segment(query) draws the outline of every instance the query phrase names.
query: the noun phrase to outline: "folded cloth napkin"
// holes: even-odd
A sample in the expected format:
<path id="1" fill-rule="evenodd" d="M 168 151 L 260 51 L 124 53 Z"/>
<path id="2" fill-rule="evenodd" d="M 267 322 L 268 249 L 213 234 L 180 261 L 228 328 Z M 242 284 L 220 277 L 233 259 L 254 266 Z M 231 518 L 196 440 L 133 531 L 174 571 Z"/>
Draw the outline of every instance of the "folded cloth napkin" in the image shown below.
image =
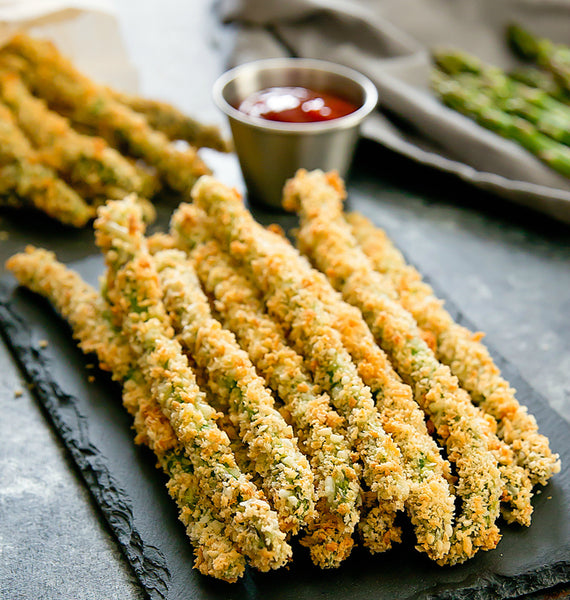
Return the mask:
<path id="1" fill-rule="evenodd" d="M 63 54 L 73 60 L 77 67 L 96 80 L 119 88 L 124 91 L 135 92 L 138 86 L 138 80 L 136 71 L 128 59 L 112 0 L 0 0 L 0 46 L 8 40 L 17 31 L 24 30 L 33 35 L 52 40 Z"/>
<path id="2" fill-rule="evenodd" d="M 378 87 L 381 107 L 385 112 L 377 112 L 364 123 L 363 134 L 419 162 L 453 173 L 481 187 L 570 223 L 570 180 L 555 172 L 517 144 L 502 138 L 443 105 L 429 89 L 429 76 L 431 65 L 429 49 L 436 45 L 457 46 L 506 69 L 517 63 L 505 43 L 505 26 L 514 21 L 541 35 L 562 43 L 570 44 L 570 0 L 384 0 L 289 0 L 285 2 L 268 2 L 264 0 L 221 0 L 218 5 L 222 20 L 238 24 L 232 63 L 236 64 L 260 58 L 282 56 L 295 56 L 328 60 L 349 66 L 367 75 Z M 406 128 L 399 127 L 386 116 L 392 113 L 406 122 Z"/>

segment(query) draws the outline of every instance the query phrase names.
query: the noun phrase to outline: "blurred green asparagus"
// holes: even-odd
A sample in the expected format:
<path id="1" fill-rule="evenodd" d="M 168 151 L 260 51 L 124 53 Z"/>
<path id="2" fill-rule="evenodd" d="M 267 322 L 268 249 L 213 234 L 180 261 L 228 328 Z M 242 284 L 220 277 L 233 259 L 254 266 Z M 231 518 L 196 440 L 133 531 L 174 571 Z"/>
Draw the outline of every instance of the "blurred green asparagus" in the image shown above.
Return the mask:
<path id="1" fill-rule="evenodd" d="M 557 81 L 551 72 L 530 66 L 514 69 L 508 73 L 509 77 L 513 80 L 534 88 L 542 89 L 554 98 L 566 104 L 570 104 L 570 91 L 565 90 Z"/>
<path id="2" fill-rule="evenodd" d="M 432 74 L 431 81 L 432 87 L 445 104 L 478 122 L 481 125 L 508 139 L 515 141 L 534 154 L 541 160 L 552 168 L 570 178 L 570 147 L 558 142 L 543 134 L 530 121 L 500 109 L 492 96 L 479 87 L 472 85 L 448 75 L 439 69 L 435 69 Z"/>
<path id="3" fill-rule="evenodd" d="M 486 64 L 475 57 L 459 50 L 438 49 L 433 53 L 434 61 L 441 70 L 470 90 L 475 90 L 489 97 L 494 107 L 509 114 L 521 117 L 535 125 L 538 131 L 557 141 L 570 145 L 570 108 L 552 97 L 544 90 L 526 85 L 509 78 L 506 73 L 497 67 Z"/>
<path id="4" fill-rule="evenodd" d="M 511 47 L 518 56 L 526 60 L 535 62 L 540 66 L 551 72 L 559 83 L 566 91 L 570 92 L 570 47 L 562 44 L 556 44 L 547 39 L 538 37 L 517 25 L 512 24 L 507 28 L 507 39 Z"/>

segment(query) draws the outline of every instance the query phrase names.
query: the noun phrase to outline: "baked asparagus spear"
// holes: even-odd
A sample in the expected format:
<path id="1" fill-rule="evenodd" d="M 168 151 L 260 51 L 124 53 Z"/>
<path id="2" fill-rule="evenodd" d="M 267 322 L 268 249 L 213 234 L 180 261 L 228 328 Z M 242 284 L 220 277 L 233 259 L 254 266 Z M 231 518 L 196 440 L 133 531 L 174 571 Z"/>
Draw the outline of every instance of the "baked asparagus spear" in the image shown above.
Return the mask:
<path id="1" fill-rule="evenodd" d="M 5 205 L 18 207 L 30 205 L 67 225 L 82 227 L 94 216 L 94 209 L 86 204 L 79 195 L 62 181 L 51 168 L 39 164 L 37 155 L 28 140 L 18 127 L 10 110 L 4 105 L 0 103 L 0 201 Z"/>
<path id="2" fill-rule="evenodd" d="M 107 294 L 115 313 L 122 320 L 122 329 L 137 358 L 137 364 L 153 396 L 167 417 L 193 465 L 201 485 L 219 511 L 220 516 L 228 525 L 228 534 L 256 568 L 264 571 L 284 565 L 291 556 L 291 550 L 279 528 L 277 517 L 259 491 L 238 467 L 226 434 L 219 429 L 215 421 L 217 412 L 207 403 L 178 341 L 174 339 L 171 325 L 162 300 L 162 292 L 154 263 L 146 245 L 140 209 L 131 199 L 111 201 L 99 209 L 99 216 L 95 223 L 96 241 L 103 251 L 108 265 Z"/>
<path id="3" fill-rule="evenodd" d="M 314 508 L 313 474 L 306 458 L 299 450 L 291 428 L 275 408 L 272 395 L 256 372 L 246 352 L 240 348 L 231 332 L 221 327 L 219 322 L 212 316 L 208 300 L 202 290 L 197 276 L 185 253 L 179 250 L 164 250 L 153 256 L 163 290 L 163 301 L 182 347 L 189 352 L 198 367 L 207 372 L 208 387 L 224 406 L 247 448 L 247 453 L 253 469 L 259 475 L 263 489 L 277 512 L 282 531 L 295 534 L 313 516 Z"/>
<path id="4" fill-rule="evenodd" d="M 516 400 L 515 391 L 504 378 L 478 335 L 457 324 L 415 268 L 407 264 L 404 258 L 382 229 L 374 226 L 368 219 L 357 213 L 350 213 L 346 218 L 356 239 L 376 270 L 384 274 L 392 283 L 398 294 L 400 302 L 414 317 L 421 328 L 430 332 L 434 339 L 437 358 L 448 365 L 471 396 L 474 402 L 497 421 L 499 437 L 512 446 L 518 463 L 528 470 L 532 482 L 545 484 L 549 478 L 560 470 L 559 457 L 550 450 L 548 439 L 539 433 L 535 418 Z"/>
<path id="5" fill-rule="evenodd" d="M 395 292 L 380 274 L 374 272 L 368 260 L 358 247 L 342 215 L 343 186 L 336 174 L 325 174 L 320 171 L 308 172 L 301 170 L 287 183 L 284 192 L 284 207 L 299 211 L 302 223 L 298 235 L 299 245 L 348 302 L 359 308 L 377 341 L 389 356 L 402 378 L 412 386 L 416 400 L 432 420 L 439 435 L 445 442 L 450 459 L 455 462 L 460 479 L 457 492 L 464 502 L 453 532 L 450 552 L 440 562 L 451 564 L 465 561 L 480 549 L 494 548 L 501 537 L 495 522 L 499 514 L 502 484 L 498 467 L 490 446 L 489 427 L 448 369 L 437 361 L 423 340 L 414 320 L 393 298 Z"/>
<path id="6" fill-rule="evenodd" d="M 346 418 L 349 436 L 363 463 L 363 478 L 387 510 L 397 511 L 402 509 L 409 487 L 402 468 L 400 452 L 390 437 L 385 433 L 368 387 L 364 385 L 350 356 L 342 344 L 339 333 L 332 327 L 331 319 L 324 305 L 305 285 L 303 274 L 291 267 L 289 256 L 274 241 L 275 235 L 256 223 L 235 190 L 228 188 L 211 177 L 202 177 L 193 192 L 193 200 L 216 224 L 211 230 L 226 251 L 232 249 L 232 254 L 239 258 L 241 265 L 248 268 L 266 296 L 268 310 L 288 328 L 289 338 L 305 357 L 317 383 L 327 390 L 337 411 Z M 234 251 L 239 248 L 239 255 Z"/>
<path id="7" fill-rule="evenodd" d="M 357 508 L 360 493 L 359 476 L 359 465 L 352 465 L 352 455 L 343 431 L 343 419 L 331 408 L 328 396 L 319 392 L 305 369 L 302 356 L 288 346 L 281 327 L 267 315 L 258 291 L 253 284 L 213 239 L 199 245 L 192 254 L 198 274 L 206 291 L 215 299 L 215 306 L 226 327 L 234 332 L 241 345 L 248 353 L 259 372 L 282 401 L 314 471 L 318 514 L 316 519 L 309 527 L 311 542 L 309 546 L 313 561 L 321 567 L 328 568 L 339 565 L 350 552 L 352 545 L 351 535 L 359 516 Z M 173 236 L 181 246 L 187 246 L 184 241 L 199 240 L 208 234 L 205 224 L 206 215 L 194 205 L 184 204 L 178 209 L 172 219 Z M 318 541 L 324 535 L 323 542 Z"/>
<path id="8" fill-rule="evenodd" d="M 143 116 L 115 100 L 107 90 L 91 81 L 62 56 L 51 43 L 31 38 L 24 33 L 14 36 L 2 50 L 4 54 L 16 57 L 23 66 L 22 75 L 29 86 L 51 106 L 55 106 L 74 121 L 93 127 L 98 134 L 114 146 L 119 146 L 135 157 L 143 159 L 157 170 L 171 188 L 182 193 L 188 193 L 198 177 L 209 172 L 193 147 L 183 150 L 177 149 L 164 134 L 152 128 Z"/>
<path id="9" fill-rule="evenodd" d="M 189 538 L 195 544 L 196 568 L 204 574 L 232 582 L 243 576 L 245 561 L 225 532 L 225 524 L 217 518 L 215 508 L 201 487 L 192 464 L 187 458 L 168 421 L 150 394 L 149 390 L 135 364 L 133 356 L 124 338 L 115 330 L 107 317 L 108 309 L 99 293 L 82 280 L 80 276 L 57 261 L 54 254 L 45 250 L 28 247 L 25 253 L 14 255 L 7 263 L 7 267 L 24 286 L 48 299 L 56 310 L 69 322 L 82 350 L 86 353 L 95 352 L 102 368 L 111 371 L 114 378 L 123 384 L 123 404 L 134 418 L 136 434 L 135 442 L 147 444 L 155 453 L 159 462 L 169 479 L 167 485 L 169 492 L 179 507 L 179 517 L 186 527 Z"/>
<path id="10" fill-rule="evenodd" d="M 57 171 L 80 192 L 90 197 L 103 196 L 121 198 L 131 191 L 145 196 L 153 194 L 153 183 L 149 176 L 139 172 L 135 166 L 114 149 L 108 146 L 103 139 L 80 134 L 73 130 L 67 119 L 48 109 L 43 101 L 33 96 L 16 72 L 0 71 L 0 97 L 13 112 L 19 125 L 38 150 L 42 161 Z"/>
<path id="11" fill-rule="evenodd" d="M 171 140 L 183 140 L 197 148 L 205 147 L 227 153 L 230 149 L 230 144 L 222 136 L 218 127 L 213 125 L 205 125 L 183 113 L 175 107 L 165 102 L 149 99 L 115 90 L 109 89 L 114 99 L 144 116 L 151 127 L 163 133 Z"/>
<path id="12" fill-rule="evenodd" d="M 475 57 L 456 49 L 439 49 L 433 53 L 434 60 L 440 69 L 455 79 L 465 88 L 488 95 L 495 107 L 513 115 L 519 116 L 531 122 L 542 133 L 564 144 L 570 145 L 570 107 L 551 97 L 547 92 L 535 87 L 531 87 L 511 79 L 500 68 L 486 64 Z"/>

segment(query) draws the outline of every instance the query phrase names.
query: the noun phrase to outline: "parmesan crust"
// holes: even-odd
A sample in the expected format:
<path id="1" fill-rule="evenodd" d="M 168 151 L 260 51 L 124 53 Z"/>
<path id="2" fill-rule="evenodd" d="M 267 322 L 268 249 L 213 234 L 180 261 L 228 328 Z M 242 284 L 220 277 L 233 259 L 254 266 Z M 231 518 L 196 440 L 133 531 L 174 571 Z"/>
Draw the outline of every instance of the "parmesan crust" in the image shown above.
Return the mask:
<path id="1" fill-rule="evenodd" d="M 461 562 L 471 557 L 477 550 L 494 548 L 501 537 L 495 522 L 499 514 L 502 485 L 497 462 L 489 447 L 486 424 L 448 369 L 437 361 L 421 336 L 414 320 L 395 300 L 390 286 L 386 286 L 381 275 L 373 270 L 367 258 L 358 247 L 342 215 L 342 202 L 344 190 L 338 176 L 317 171 L 310 173 L 301 170 L 286 186 L 284 205 L 299 210 L 302 224 L 297 236 L 301 247 L 327 276 L 348 302 L 359 308 L 377 341 L 390 357 L 398 373 L 412 386 L 416 400 L 431 418 L 440 436 L 445 442 L 450 460 L 454 461 L 460 477 L 457 492 L 463 501 L 462 511 L 455 524 L 449 553 L 439 561 L 451 564 Z"/>
<path id="2" fill-rule="evenodd" d="M 191 462 L 186 458 L 170 424 L 150 395 L 148 388 L 140 376 L 134 371 L 130 376 L 133 357 L 121 336 L 113 330 L 105 314 L 105 307 L 100 295 L 77 275 L 58 262 L 52 253 L 28 247 L 25 253 L 13 256 L 7 266 L 23 285 L 47 298 L 58 312 L 69 322 L 82 350 L 87 353 L 95 352 L 100 362 L 101 367 L 112 372 L 114 378 L 123 382 L 123 403 L 134 418 L 134 426 L 137 433 L 136 442 L 148 445 L 155 453 L 159 463 L 169 478 L 167 485 L 169 492 L 179 507 L 179 517 L 186 527 L 188 535 L 195 547 L 196 562 L 195 567 L 203 573 L 232 583 L 244 574 L 245 560 L 225 532 L 225 524 L 215 517 L 215 508 L 207 496 L 202 491 Z"/>
<path id="3" fill-rule="evenodd" d="M 437 359 L 449 366 L 452 372 L 470 394 L 474 402 L 497 421 L 497 434 L 513 448 L 519 464 L 528 470 L 532 483 L 545 484 L 552 475 L 561 471 L 558 455 L 551 452 L 547 438 L 539 433 L 535 418 L 516 399 L 514 390 L 502 376 L 485 346 L 480 342 L 482 334 L 474 333 L 455 323 L 429 285 L 423 281 L 416 269 L 409 265 L 384 232 L 361 215 L 354 213 L 346 216 L 353 234 L 376 270 L 386 275 L 396 290 L 401 303 L 414 317 L 420 327 L 430 333 L 435 338 Z"/>

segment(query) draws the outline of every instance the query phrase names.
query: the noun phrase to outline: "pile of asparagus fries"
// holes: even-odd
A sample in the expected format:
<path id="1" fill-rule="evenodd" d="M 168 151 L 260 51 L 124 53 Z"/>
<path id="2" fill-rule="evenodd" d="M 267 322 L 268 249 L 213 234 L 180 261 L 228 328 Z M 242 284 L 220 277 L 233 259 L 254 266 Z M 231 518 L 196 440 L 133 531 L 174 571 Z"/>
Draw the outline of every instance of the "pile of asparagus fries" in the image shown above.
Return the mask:
<path id="1" fill-rule="evenodd" d="M 197 148 L 205 146 L 225 152 L 228 148 L 216 127 L 202 125 L 168 104 L 127 95 L 96 84 L 80 72 L 49 43 L 20 33 L 0 49 L 0 206 L 38 209 L 67 225 L 82 227 L 94 217 L 96 207 L 109 198 L 121 198 L 130 193 L 136 194 L 148 222 L 154 218 L 154 208 L 150 201 L 163 185 L 183 194 L 188 194 L 197 177 L 210 172 L 197 153 Z M 181 150 L 171 140 L 185 140 L 189 145 Z"/>
<path id="2" fill-rule="evenodd" d="M 507 73 L 497 67 L 486 64 L 475 57 L 459 50 L 449 49 L 434 50 L 433 56 L 436 67 L 432 73 L 432 87 L 445 104 L 478 122 L 482 126 L 518 143 L 561 174 L 570 177 L 570 48 L 536 37 L 514 24 L 507 31 L 508 41 L 519 57 L 534 62 L 541 68 L 531 67 Z"/>
<path id="3" fill-rule="evenodd" d="M 276 227 L 264 228 L 253 219 L 238 193 L 209 176 L 202 176 L 192 189 L 193 204 L 182 204 L 172 216 L 170 232 L 145 237 L 143 211 L 134 197 L 109 201 L 98 209 L 94 235 L 108 266 L 101 292 L 94 289 L 45 250 L 31 248 L 12 257 L 6 265 L 22 285 L 46 297 L 70 324 L 83 352 L 96 354 L 100 364 L 121 384 L 124 405 L 133 416 L 137 442 L 149 445 L 169 479 L 168 486 L 195 550 L 195 566 L 204 574 L 232 582 L 243 575 L 246 564 L 262 571 L 279 568 L 292 559 L 291 540 L 296 535 L 321 568 L 338 567 L 358 541 L 372 552 L 384 552 L 401 541 L 401 526 L 407 518 L 416 536 L 416 548 L 441 565 L 455 565 L 496 546 L 500 539 L 499 520 L 530 526 L 533 490 L 560 470 L 560 462 L 525 407 L 520 405 L 477 335 L 456 324 L 415 269 L 409 266 L 385 234 L 361 215 L 343 213 L 344 186 L 335 173 L 299 171 L 284 187 L 284 206 L 299 213 L 298 251 Z"/>

